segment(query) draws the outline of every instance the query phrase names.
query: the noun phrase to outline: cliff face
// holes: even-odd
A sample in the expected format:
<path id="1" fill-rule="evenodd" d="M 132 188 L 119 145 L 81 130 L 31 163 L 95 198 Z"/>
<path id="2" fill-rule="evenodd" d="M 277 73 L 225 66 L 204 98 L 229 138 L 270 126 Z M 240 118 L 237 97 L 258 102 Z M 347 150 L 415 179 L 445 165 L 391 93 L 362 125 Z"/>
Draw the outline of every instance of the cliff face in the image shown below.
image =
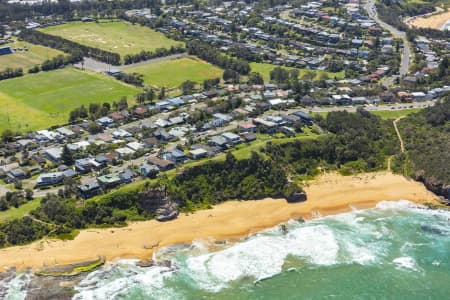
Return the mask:
<path id="1" fill-rule="evenodd" d="M 161 221 L 166 221 L 174 219 L 178 216 L 178 206 L 170 197 L 164 187 L 154 188 L 143 191 L 139 195 L 138 205 L 144 209 L 155 215 L 156 220 Z"/>
<path id="2" fill-rule="evenodd" d="M 450 186 L 449 184 L 437 179 L 433 176 L 426 176 L 425 172 L 424 170 L 420 170 L 416 172 L 415 177 L 416 180 L 424 183 L 425 187 L 429 190 L 436 194 L 436 195 L 444 197 L 445 199 L 450 201 Z"/>

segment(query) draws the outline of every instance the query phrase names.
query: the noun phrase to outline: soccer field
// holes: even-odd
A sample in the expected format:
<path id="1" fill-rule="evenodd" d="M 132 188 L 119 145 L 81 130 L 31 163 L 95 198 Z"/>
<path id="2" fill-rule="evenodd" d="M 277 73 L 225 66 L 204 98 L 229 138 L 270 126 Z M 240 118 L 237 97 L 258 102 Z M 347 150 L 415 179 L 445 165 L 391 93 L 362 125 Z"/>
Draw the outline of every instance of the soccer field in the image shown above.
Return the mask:
<path id="1" fill-rule="evenodd" d="M 157 48 L 167 48 L 182 44 L 182 43 L 168 38 L 161 33 L 140 25 L 134 25 L 128 22 L 120 21 L 105 21 L 97 23 L 93 22 L 77 22 L 79 21 L 38 29 L 45 33 L 62 37 L 69 40 L 85 45 L 117 53 L 123 56 L 127 54 L 136 54 L 143 50 L 151 51 Z"/>
<path id="2" fill-rule="evenodd" d="M 31 67 L 35 65 L 39 65 L 46 60 L 54 57 L 60 54 L 64 54 L 63 52 L 50 48 L 39 45 L 36 45 L 21 41 L 15 41 L 14 43 L 3 45 L 6 46 L 10 46 L 16 49 L 22 48 L 22 50 L 18 50 L 12 54 L 4 55 L 0 56 L 0 71 L 10 68 L 16 69 L 17 68 L 22 68 L 25 74 Z M 26 47 L 27 51 L 24 50 Z"/>
<path id="3" fill-rule="evenodd" d="M 147 86 L 172 88 L 179 87 L 183 81 L 190 80 L 201 84 L 204 80 L 218 77 L 222 78 L 223 70 L 213 65 L 198 59 L 187 57 L 178 59 L 161 61 L 124 69 L 125 73 L 131 73 L 135 72 L 144 75 L 144 81 Z"/>
<path id="4" fill-rule="evenodd" d="M 0 130 L 9 129 L 24 131 L 46 128 L 54 125 L 67 123 L 69 114 L 72 109 L 82 104 L 110 102 L 117 101 L 123 96 L 133 96 L 140 91 L 136 88 L 122 83 L 106 76 L 70 68 L 28 75 L 22 77 L 0 81 Z"/>

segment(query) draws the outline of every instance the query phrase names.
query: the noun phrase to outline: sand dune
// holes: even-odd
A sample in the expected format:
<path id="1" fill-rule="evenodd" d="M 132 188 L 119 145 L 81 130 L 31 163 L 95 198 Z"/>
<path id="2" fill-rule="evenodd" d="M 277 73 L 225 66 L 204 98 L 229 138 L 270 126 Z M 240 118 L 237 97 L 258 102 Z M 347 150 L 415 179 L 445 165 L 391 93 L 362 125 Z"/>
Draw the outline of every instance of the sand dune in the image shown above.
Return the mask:
<path id="1" fill-rule="evenodd" d="M 384 172 L 345 177 L 335 174 L 324 174 L 304 188 L 309 196 L 305 203 L 289 204 L 283 199 L 267 199 L 255 201 L 230 201 L 216 206 L 212 209 L 200 211 L 189 215 L 181 215 L 174 221 L 162 223 L 153 220 L 133 223 L 125 228 L 99 229 L 84 229 L 73 241 L 47 240 L 38 241 L 29 245 L 13 247 L 0 250 L 0 266 L 2 270 L 12 266 L 22 269 L 29 267 L 36 269 L 45 266 L 78 262 L 104 256 L 109 260 L 121 258 L 149 258 L 155 250 L 164 246 L 187 242 L 197 239 L 214 238 L 218 240 L 238 238 L 298 217 L 310 218 L 314 216 L 340 213 L 355 208 L 366 208 L 375 206 L 380 200 L 398 200 L 405 199 L 420 203 L 436 201 L 437 197 L 419 183 L 394 174 Z"/>

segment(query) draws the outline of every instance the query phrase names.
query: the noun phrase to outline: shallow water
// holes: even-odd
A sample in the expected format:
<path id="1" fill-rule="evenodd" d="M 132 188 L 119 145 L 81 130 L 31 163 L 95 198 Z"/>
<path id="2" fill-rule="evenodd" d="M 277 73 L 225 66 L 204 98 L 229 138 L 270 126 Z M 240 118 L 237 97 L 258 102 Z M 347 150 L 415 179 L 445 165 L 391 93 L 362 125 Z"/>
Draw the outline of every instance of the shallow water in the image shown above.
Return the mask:
<path id="1" fill-rule="evenodd" d="M 450 212 L 420 208 L 407 201 L 394 202 L 381 202 L 376 208 L 352 212 L 326 217 L 303 223 L 292 221 L 286 223 L 287 231 L 275 227 L 232 244 L 218 245 L 212 241 L 197 241 L 189 245 L 181 245 L 163 249 L 155 255 L 155 260 L 171 260 L 172 268 L 160 266 L 145 268 L 137 267 L 134 260 L 124 260 L 107 266 L 88 275 L 76 288 L 76 299 L 331 299 L 450 299 Z M 26 296 L 18 291 L 25 278 L 12 281 L 8 299 L 22 299 Z"/>

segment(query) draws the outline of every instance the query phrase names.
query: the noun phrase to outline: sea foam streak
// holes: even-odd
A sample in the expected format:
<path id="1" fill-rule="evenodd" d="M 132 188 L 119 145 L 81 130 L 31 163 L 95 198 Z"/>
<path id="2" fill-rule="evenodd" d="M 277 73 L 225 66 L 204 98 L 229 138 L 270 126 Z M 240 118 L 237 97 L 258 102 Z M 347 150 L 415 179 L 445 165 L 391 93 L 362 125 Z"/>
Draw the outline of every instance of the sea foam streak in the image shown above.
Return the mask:
<path id="1" fill-rule="evenodd" d="M 302 223 L 292 220 L 281 226 L 268 229 L 235 243 L 217 244 L 212 240 L 196 241 L 189 245 L 176 245 L 162 249 L 153 255 L 156 261 L 171 260 L 170 268 L 165 264 L 144 268 L 136 266 L 136 260 L 124 260 L 110 264 L 88 275 L 76 288 L 77 293 L 73 299 L 189 299 L 194 295 L 210 295 L 205 298 L 214 298 L 215 293 L 227 293 L 239 286 L 245 285 L 251 289 L 260 284 L 253 284 L 265 278 L 264 285 L 271 281 L 273 277 L 288 271 L 310 272 L 319 269 L 323 272 L 332 271 L 337 267 L 370 270 L 381 268 L 390 272 L 398 272 L 408 276 L 419 273 L 425 276 L 429 268 L 448 268 L 446 259 L 450 242 L 448 221 L 450 217 L 450 212 L 442 210 L 429 210 L 407 201 L 382 202 L 374 209 L 356 211 L 322 218 Z M 8 284 L 11 290 L 21 290 L 22 283 L 27 281 L 22 279 Z M 422 259 L 420 254 L 433 252 L 433 256 L 426 260 Z M 423 229 L 424 224 L 432 228 Z"/>
<path id="2" fill-rule="evenodd" d="M 80 293 L 75 299 L 99 299 L 105 296 L 121 298 L 119 291 L 126 291 L 126 286 L 135 283 L 141 286 L 146 282 L 145 288 L 148 294 L 153 294 L 154 289 L 164 286 L 165 280 L 173 281 L 182 280 L 192 288 L 216 292 L 228 287 L 230 283 L 247 278 L 251 278 L 255 281 L 271 277 L 284 271 L 283 266 L 289 256 L 300 259 L 310 267 L 329 266 L 339 264 L 373 264 L 386 254 L 386 250 L 389 246 L 389 242 L 378 237 L 386 235 L 383 225 L 366 222 L 368 212 L 362 211 L 355 211 L 347 213 L 318 219 L 301 224 L 295 221 L 285 223 L 288 229 L 286 233 L 278 227 L 266 230 L 234 244 L 223 246 L 220 250 L 212 252 L 208 251 L 211 241 L 197 241 L 189 247 L 176 247 L 164 249 L 154 257 L 171 260 L 173 265 L 179 266 L 176 270 L 169 272 L 156 266 L 148 269 L 138 269 L 139 274 L 133 274 L 129 271 L 138 267 L 123 266 L 118 268 L 126 268 L 128 273 L 119 280 L 112 275 L 93 284 L 88 283 L 90 277 L 103 277 L 99 274 L 93 274 L 81 283 Z M 174 291 L 170 294 L 176 299 Z M 166 297 L 171 298 L 168 293 Z"/>

